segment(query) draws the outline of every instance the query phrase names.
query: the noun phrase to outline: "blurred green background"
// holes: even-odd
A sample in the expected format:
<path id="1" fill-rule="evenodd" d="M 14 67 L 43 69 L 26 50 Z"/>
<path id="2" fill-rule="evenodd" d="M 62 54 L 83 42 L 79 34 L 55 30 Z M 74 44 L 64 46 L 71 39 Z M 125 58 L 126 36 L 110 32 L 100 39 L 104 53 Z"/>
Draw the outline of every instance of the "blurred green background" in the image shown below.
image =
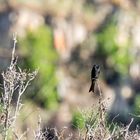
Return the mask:
<path id="1" fill-rule="evenodd" d="M 78 109 L 88 108 L 97 103 L 98 94 L 92 94 L 88 93 L 90 85 L 90 74 L 93 64 L 98 64 L 101 66 L 100 85 L 105 99 L 108 99 L 108 116 L 110 120 L 119 113 L 121 115 L 115 120 L 127 124 L 129 123 L 133 113 L 139 115 L 139 111 L 140 101 L 139 97 L 140 89 L 139 82 L 140 84 L 140 38 L 140 18 L 139 14 L 140 2 L 137 0 L 132 1 L 128 0 L 123 1 L 119 0 L 112 0 L 108 1 L 102 0 L 40 0 L 29 1 L 23 0 L 7 0 L 3 1 L 0 1 L 0 70 L 3 71 L 9 65 L 12 45 L 12 34 L 16 32 L 18 40 L 17 49 L 17 54 L 19 58 L 18 65 L 29 70 L 39 69 L 39 72 L 36 78 L 28 88 L 23 98 L 24 106 L 18 124 L 19 128 L 23 125 L 27 128 L 31 126 L 33 127 L 39 113 L 42 118 L 44 127 L 49 126 L 53 127 L 55 126 L 59 129 L 66 125 L 72 132 L 75 129 L 83 127 L 83 116 L 79 113 Z M 139 123 L 139 119 L 137 117 L 132 130 Z"/>

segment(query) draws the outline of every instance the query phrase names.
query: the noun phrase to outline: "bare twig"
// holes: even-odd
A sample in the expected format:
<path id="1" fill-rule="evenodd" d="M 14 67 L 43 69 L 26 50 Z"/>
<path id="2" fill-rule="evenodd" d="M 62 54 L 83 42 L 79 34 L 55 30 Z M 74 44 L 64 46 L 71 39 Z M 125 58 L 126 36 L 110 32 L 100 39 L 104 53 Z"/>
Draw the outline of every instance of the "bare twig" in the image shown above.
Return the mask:
<path id="1" fill-rule="evenodd" d="M 133 122 L 134 118 L 132 118 L 129 124 L 126 128 L 125 133 L 126 131 L 124 138 L 127 139 L 129 133 L 129 129 L 131 125 Z"/>

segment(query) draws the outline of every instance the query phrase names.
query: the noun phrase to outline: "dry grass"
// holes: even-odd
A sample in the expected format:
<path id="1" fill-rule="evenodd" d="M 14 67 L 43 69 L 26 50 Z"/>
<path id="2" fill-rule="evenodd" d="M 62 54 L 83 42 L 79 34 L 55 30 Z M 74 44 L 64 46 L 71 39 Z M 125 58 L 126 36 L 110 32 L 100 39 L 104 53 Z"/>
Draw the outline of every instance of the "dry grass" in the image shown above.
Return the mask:
<path id="1" fill-rule="evenodd" d="M 84 111 L 83 114 L 85 126 L 82 130 L 83 131 L 79 131 L 79 135 L 75 138 L 72 137 L 72 135 L 64 136 L 65 134 L 65 128 L 60 131 L 59 131 L 54 128 L 48 128 L 44 131 L 41 127 L 41 118 L 39 118 L 38 125 L 36 131 L 34 131 L 34 140 L 74 140 L 72 139 L 79 140 L 130 140 L 134 139 L 135 140 L 139 140 L 140 138 L 140 132 L 137 130 L 133 131 L 129 131 L 129 129 L 133 121 L 133 118 L 131 121 L 126 127 L 120 127 L 116 125 L 113 124 L 113 123 L 108 126 L 107 124 L 106 117 L 107 111 L 105 103 L 102 96 L 102 92 L 98 83 L 98 87 L 100 95 L 98 105 L 95 110 L 93 106 L 91 110 Z M 32 80 L 34 79 L 37 73 L 37 71 L 32 72 L 28 72 L 25 70 L 20 69 L 17 65 L 17 58 L 15 55 L 16 38 L 14 36 L 14 45 L 12 55 L 11 63 L 10 65 L 5 72 L 2 73 L 3 81 L 3 91 L 1 94 L 1 98 L 0 103 L 1 107 L 0 124 L 0 133 L 3 140 L 15 139 L 18 140 L 26 139 L 25 136 L 28 131 L 27 131 L 20 135 L 16 133 L 15 123 L 20 112 L 20 110 L 22 106 L 22 96 Z M 15 102 L 16 106 L 13 110 L 13 106 L 12 103 L 14 94 L 18 95 L 17 96 L 17 100 Z M 110 128 L 113 126 L 113 127 L 112 131 Z"/>
<path id="2" fill-rule="evenodd" d="M 1 125 L 0 123 L 1 132 L 3 139 L 6 140 L 8 139 L 10 133 L 12 132 L 16 138 L 17 139 L 21 139 L 21 135 L 20 138 L 16 135 L 14 128 L 14 125 L 16 120 L 18 116 L 18 114 L 22 106 L 21 98 L 27 88 L 32 80 L 34 79 L 37 73 L 37 71 L 31 72 L 32 73 L 25 71 L 27 70 L 21 70 L 17 65 L 17 58 L 15 55 L 15 51 L 16 43 L 17 41 L 15 35 L 13 39 L 14 43 L 12 57 L 10 65 L 5 72 L 2 73 L 3 81 L 3 91 L 1 94 L 1 114 L 0 119 Z M 12 105 L 13 97 L 16 93 L 17 99 L 18 100 L 14 101 L 14 102 L 16 106 L 14 110 Z"/>

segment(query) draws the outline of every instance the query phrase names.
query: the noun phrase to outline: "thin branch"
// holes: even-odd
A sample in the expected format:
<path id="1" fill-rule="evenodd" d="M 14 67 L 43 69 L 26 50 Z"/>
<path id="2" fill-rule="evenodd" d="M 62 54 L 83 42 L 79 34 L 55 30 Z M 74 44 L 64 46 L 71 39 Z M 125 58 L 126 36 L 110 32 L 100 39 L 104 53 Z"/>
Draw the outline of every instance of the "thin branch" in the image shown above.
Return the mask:
<path id="1" fill-rule="evenodd" d="M 131 120 L 125 131 L 126 131 L 125 135 L 125 139 L 127 139 L 129 129 L 134 120 L 134 118 L 131 118 Z"/>

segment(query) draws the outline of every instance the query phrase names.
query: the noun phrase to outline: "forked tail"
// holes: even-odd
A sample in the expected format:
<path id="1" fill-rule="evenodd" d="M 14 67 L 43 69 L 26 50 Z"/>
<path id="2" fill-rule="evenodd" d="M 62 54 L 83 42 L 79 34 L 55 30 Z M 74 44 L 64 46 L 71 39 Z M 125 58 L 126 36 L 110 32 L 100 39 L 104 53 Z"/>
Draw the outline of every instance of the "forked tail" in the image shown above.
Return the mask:
<path id="1" fill-rule="evenodd" d="M 92 91 L 94 94 L 95 84 L 95 80 L 92 80 L 92 81 L 89 91 L 90 93 Z"/>

